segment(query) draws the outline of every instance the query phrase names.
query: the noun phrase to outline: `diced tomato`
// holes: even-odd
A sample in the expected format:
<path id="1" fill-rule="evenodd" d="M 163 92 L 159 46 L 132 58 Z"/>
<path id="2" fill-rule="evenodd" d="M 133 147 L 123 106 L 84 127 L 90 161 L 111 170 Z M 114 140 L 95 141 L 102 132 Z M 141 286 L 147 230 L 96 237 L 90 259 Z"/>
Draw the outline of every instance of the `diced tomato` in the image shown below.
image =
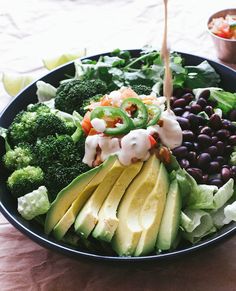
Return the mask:
<path id="1" fill-rule="evenodd" d="M 81 126 L 85 134 L 88 135 L 92 127 L 92 125 L 90 119 L 90 112 L 87 112 L 84 117 L 81 123 Z"/>
<path id="2" fill-rule="evenodd" d="M 157 143 L 157 142 L 153 137 L 152 135 L 149 135 L 149 139 L 151 146 L 151 148 L 155 146 Z"/>
<path id="3" fill-rule="evenodd" d="M 98 132 L 93 128 L 91 128 L 88 134 L 89 135 L 95 135 L 100 133 Z"/>
<path id="4" fill-rule="evenodd" d="M 223 38 L 230 39 L 232 36 L 233 35 L 231 31 L 217 31 L 219 32 L 215 33 L 216 35 Z"/>

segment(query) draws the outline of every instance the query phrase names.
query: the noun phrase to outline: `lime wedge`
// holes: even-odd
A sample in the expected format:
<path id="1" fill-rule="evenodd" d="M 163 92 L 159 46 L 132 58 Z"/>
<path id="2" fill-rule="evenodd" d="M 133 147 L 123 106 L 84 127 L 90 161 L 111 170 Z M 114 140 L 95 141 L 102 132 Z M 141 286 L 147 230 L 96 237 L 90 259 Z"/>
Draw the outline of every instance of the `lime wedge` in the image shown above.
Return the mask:
<path id="1" fill-rule="evenodd" d="M 72 53 L 66 53 L 59 56 L 57 56 L 46 58 L 43 59 L 43 63 L 45 67 L 49 70 L 51 70 L 57 67 L 66 63 L 74 60 L 81 57 L 86 55 L 86 49 L 85 49 Z"/>
<path id="2" fill-rule="evenodd" d="M 13 97 L 17 95 L 20 91 L 33 81 L 35 80 L 35 77 L 31 75 L 25 75 L 9 73 L 3 73 L 2 77 L 2 81 L 5 89 L 8 94 Z"/>

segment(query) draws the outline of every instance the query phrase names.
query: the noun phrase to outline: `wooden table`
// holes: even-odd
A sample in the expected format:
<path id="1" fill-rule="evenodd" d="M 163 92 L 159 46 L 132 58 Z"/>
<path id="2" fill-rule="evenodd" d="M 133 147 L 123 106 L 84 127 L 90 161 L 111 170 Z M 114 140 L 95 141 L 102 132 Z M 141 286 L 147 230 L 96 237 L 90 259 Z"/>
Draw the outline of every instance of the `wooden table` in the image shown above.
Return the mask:
<path id="1" fill-rule="evenodd" d="M 1 39 L 0 54 L 1 72 L 16 73 L 28 73 L 38 77 L 46 72 L 42 65 L 42 58 L 67 52 L 77 49 L 87 48 L 89 54 L 98 53 L 111 50 L 118 47 L 123 49 L 130 48 L 140 48 L 147 43 L 160 48 L 162 39 L 163 21 L 163 8 L 161 0 L 134 1 L 118 0 L 109 1 L 99 0 L 78 1 L 34 0 L 1 0 L 0 31 Z M 0 290 L 25 290 L 138 290 L 206 290 L 221 291 L 236 290 L 236 238 L 232 237 L 226 241 L 214 247 L 180 258 L 148 264 L 135 264 L 131 265 L 109 264 L 80 260 L 76 261 L 41 247 L 23 235 L 11 225 L 0 214 Z M 215 50 L 209 36 L 206 31 L 206 21 L 210 14 L 216 10 L 235 6 L 235 0 L 215 1 L 170 0 L 169 41 L 173 50 L 182 51 L 216 59 Z M 4 108 L 11 99 L 4 91 L 0 83 L 0 109 Z"/>

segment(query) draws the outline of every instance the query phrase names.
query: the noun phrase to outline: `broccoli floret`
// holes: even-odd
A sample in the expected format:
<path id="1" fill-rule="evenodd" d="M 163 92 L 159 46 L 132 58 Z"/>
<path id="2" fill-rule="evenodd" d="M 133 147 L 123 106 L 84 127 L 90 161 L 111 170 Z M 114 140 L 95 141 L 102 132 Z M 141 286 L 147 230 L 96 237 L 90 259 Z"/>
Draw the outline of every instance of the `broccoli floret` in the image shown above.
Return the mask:
<path id="1" fill-rule="evenodd" d="M 7 139 L 10 145 L 11 146 L 15 146 L 19 144 L 19 143 L 26 142 L 30 143 L 34 142 L 35 138 L 35 131 L 34 129 L 35 121 L 37 118 L 37 114 L 38 113 L 34 112 L 20 111 L 22 112 L 18 113 L 9 127 L 7 133 Z"/>
<path id="2" fill-rule="evenodd" d="M 45 184 L 50 194 L 50 200 L 53 201 L 56 197 L 56 195 L 74 179 L 79 175 L 89 170 L 90 168 L 86 165 L 82 163 L 75 163 L 70 166 L 65 167 L 63 164 L 59 163 L 54 163 L 54 164 L 48 167 L 45 173 Z"/>
<path id="3" fill-rule="evenodd" d="M 151 87 L 149 87 L 145 85 L 133 85 L 132 88 L 138 95 L 150 95 L 152 90 Z"/>
<path id="4" fill-rule="evenodd" d="M 81 154 L 77 148 L 76 144 L 72 140 L 71 136 L 67 135 L 60 135 L 58 136 L 49 136 L 44 138 L 38 139 L 34 148 L 34 151 L 36 158 L 38 164 L 43 170 L 48 168 L 51 165 L 57 162 L 61 163 L 64 167 L 69 166 L 81 161 L 83 153 Z"/>
<path id="5" fill-rule="evenodd" d="M 18 211 L 21 215 L 21 216 L 27 220 L 30 220 L 39 215 L 45 214 L 49 209 L 50 207 L 47 190 L 45 186 L 40 186 L 39 188 L 25 195 L 18 198 Z"/>
<path id="6" fill-rule="evenodd" d="M 31 192 L 36 189 L 37 189 L 44 184 L 44 174 L 41 168 L 32 166 L 29 166 L 22 168 L 15 171 L 10 175 L 7 181 L 7 186 L 8 184 L 9 189 L 14 196 L 19 197 L 26 194 Z"/>
<path id="7" fill-rule="evenodd" d="M 45 138 L 38 139 L 35 146 L 34 151 L 37 160 L 37 164 L 42 168 L 45 174 L 45 185 L 49 192 L 50 196 L 50 200 L 53 200 L 60 190 L 66 186 L 76 177 L 80 174 L 88 170 L 90 168 L 81 162 L 84 155 L 85 139 L 84 135 L 80 139 L 76 144 L 71 137 L 67 135 L 61 135 L 59 136 L 49 136 Z"/>
<path id="8" fill-rule="evenodd" d="M 62 134 L 67 134 L 72 135 L 76 128 L 72 121 L 68 122 L 59 117 L 61 116 L 56 116 L 56 113 L 50 111 L 50 108 L 45 105 L 41 104 L 37 104 L 30 107 L 27 109 L 31 111 L 23 111 L 17 114 L 7 131 L 7 139 L 12 147 L 16 146 L 20 143 L 24 142 L 32 144 L 36 141 L 37 137 L 45 137 L 49 135 Z"/>
<path id="9" fill-rule="evenodd" d="M 30 145 L 26 144 L 20 144 L 20 145 L 11 150 L 7 151 L 3 158 L 3 160 L 5 167 L 11 171 L 12 171 L 25 167 L 29 165 L 33 165 L 35 161 L 35 158 L 31 148 Z"/>
<path id="10" fill-rule="evenodd" d="M 39 115 L 36 120 L 35 123 L 35 132 L 37 135 L 37 137 L 45 137 L 49 135 L 62 134 L 67 133 L 68 130 L 65 123 L 59 118 L 55 115 L 51 113 L 46 114 L 40 115 Z"/>
<path id="11" fill-rule="evenodd" d="M 29 112 L 36 112 L 40 114 L 49 113 L 50 113 L 50 108 L 46 105 L 43 103 L 35 103 L 37 104 L 32 104 L 28 105 L 27 110 Z"/>
<path id="12" fill-rule="evenodd" d="M 55 108 L 66 112 L 71 114 L 74 110 L 79 112 L 80 114 L 83 103 L 84 100 L 94 96 L 98 94 L 105 94 L 107 90 L 107 86 L 106 85 L 103 81 L 99 80 L 74 80 L 63 83 L 58 87 L 55 99 Z"/>
<path id="13" fill-rule="evenodd" d="M 84 100 L 81 107 L 80 112 L 84 117 L 85 113 L 89 110 L 86 107 L 90 105 L 91 103 L 100 101 L 100 99 L 101 99 L 103 95 L 102 94 L 98 94 L 96 95 Z"/>

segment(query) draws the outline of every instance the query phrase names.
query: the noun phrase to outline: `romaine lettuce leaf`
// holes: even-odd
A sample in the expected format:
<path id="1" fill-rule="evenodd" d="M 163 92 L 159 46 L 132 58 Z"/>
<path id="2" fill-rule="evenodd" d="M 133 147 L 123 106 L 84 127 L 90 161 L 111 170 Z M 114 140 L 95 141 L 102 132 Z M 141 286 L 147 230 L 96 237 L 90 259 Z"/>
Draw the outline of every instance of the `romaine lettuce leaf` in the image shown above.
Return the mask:
<path id="1" fill-rule="evenodd" d="M 206 88 L 199 88 L 192 90 L 197 100 L 202 91 L 206 90 L 206 89 L 210 91 L 210 99 L 213 100 L 217 101 L 217 107 L 221 109 L 224 114 L 227 114 L 228 112 L 236 107 L 236 93 L 227 92 L 220 88 L 212 87 L 210 87 Z"/>
<path id="2" fill-rule="evenodd" d="M 196 66 L 184 66 L 187 71 L 187 75 L 185 83 L 185 86 L 192 89 L 197 88 L 213 87 L 218 86 L 218 85 L 220 81 L 220 77 L 216 72 L 212 66 L 206 61 L 203 61 L 203 62 Z"/>
<path id="3" fill-rule="evenodd" d="M 195 243 L 199 241 L 204 237 L 209 234 L 215 232 L 217 230 L 213 223 L 213 220 L 211 216 L 208 212 L 201 210 L 194 210 L 186 209 L 181 215 L 180 225 L 183 231 L 183 236 L 184 238 L 192 243 Z"/>
<path id="4" fill-rule="evenodd" d="M 57 89 L 53 86 L 50 84 L 43 81 L 38 81 L 36 84 L 37 88 L 36 95 L 37 93 L 38 100 L 39 102 L 43 102 L 48 101 L 52 99 L 56 96 L 56 93 Z"/>

